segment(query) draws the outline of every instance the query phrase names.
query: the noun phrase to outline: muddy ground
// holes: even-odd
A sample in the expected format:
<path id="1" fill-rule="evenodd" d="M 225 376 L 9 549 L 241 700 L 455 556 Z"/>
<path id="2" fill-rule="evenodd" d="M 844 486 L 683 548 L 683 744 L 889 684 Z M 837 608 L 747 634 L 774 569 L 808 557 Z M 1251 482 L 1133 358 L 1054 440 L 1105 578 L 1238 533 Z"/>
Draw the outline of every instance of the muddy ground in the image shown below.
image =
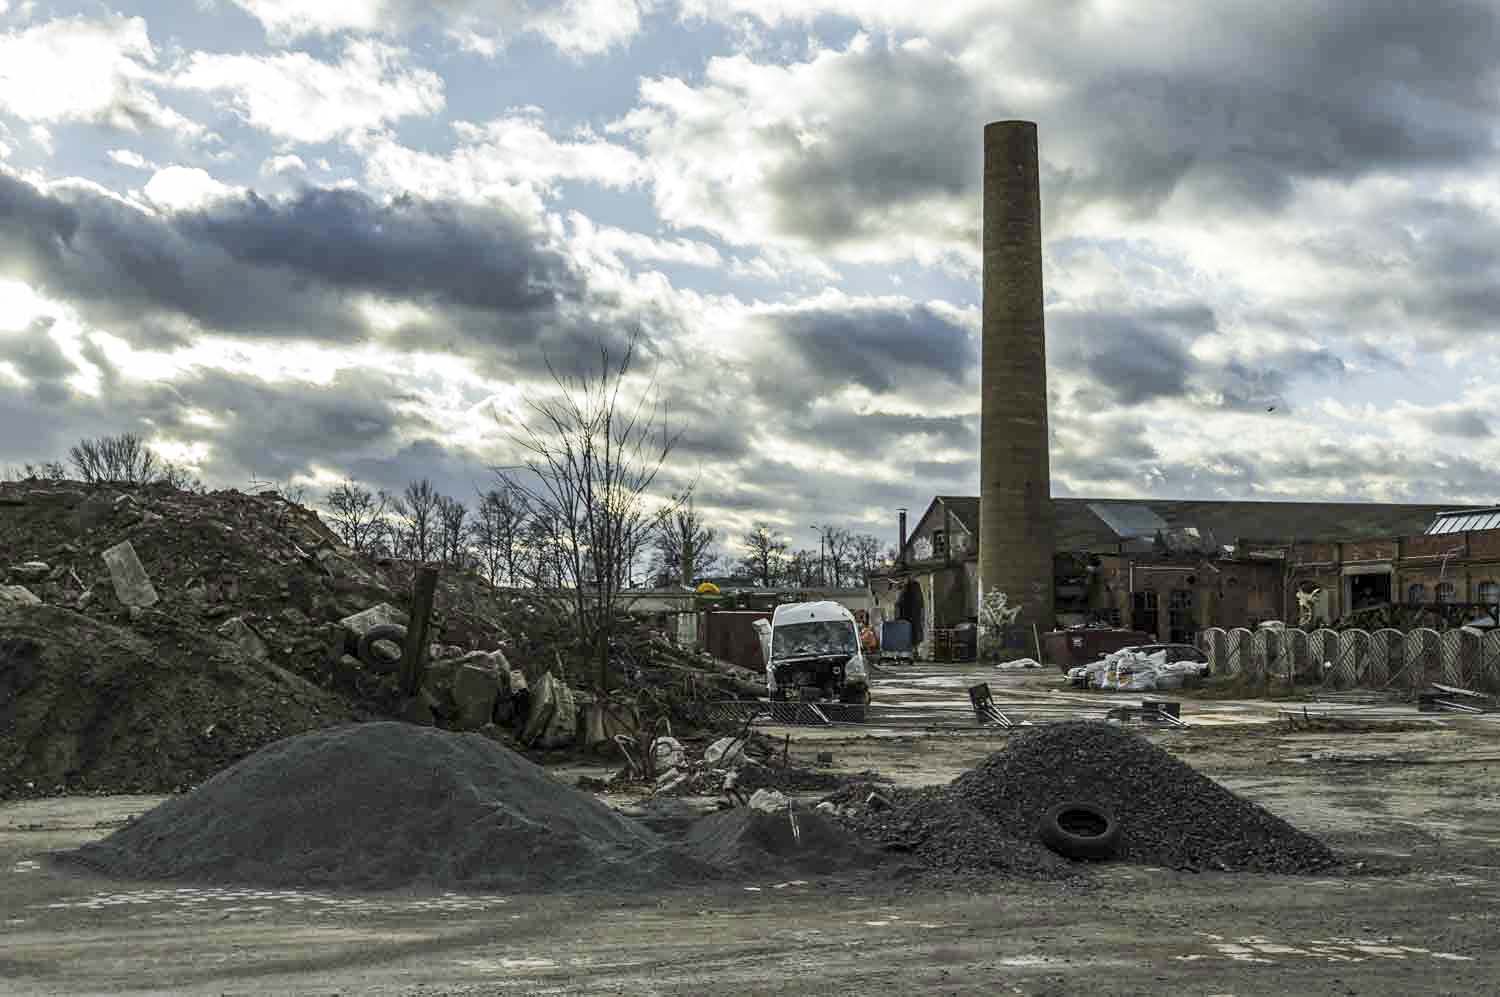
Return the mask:
<path id="1" fill-rule="evenodd" d="M 941 891 L 919 882 L 882 880 L 790 881 L 767 875 L 725 887 L 654 897 L 344 895 L 101 881 L 63 876 L 38 862 L 39 853 L 98 838 L 160 797 L 66 798 L 0 806 L 0 991 L 45 994 L 169 992 L 213 994 L 903 994 L 1470 994 L 1494 992 L 1500 961 L 1494 948 L 1500 881 L 1500 729 L 1481 720 L 1464 719 L 1387 731 L 1291 730 L 1276 723 L 1202 726 L 1150 736 L 1200 769 L 1367 865 L 1358 875 L 1305 879 L 1108 867 L 1089 888 L 994 880 Z M 878 769 L 904 785 L 947 781 L 1003 742 L 1004 733 L 801 732 L 795 734 L 791 756 L 811 765 L 825 751 L 844 772 Z M 1273 718 L 1276 710 L 1247 704 L 1247 713 Z"/>

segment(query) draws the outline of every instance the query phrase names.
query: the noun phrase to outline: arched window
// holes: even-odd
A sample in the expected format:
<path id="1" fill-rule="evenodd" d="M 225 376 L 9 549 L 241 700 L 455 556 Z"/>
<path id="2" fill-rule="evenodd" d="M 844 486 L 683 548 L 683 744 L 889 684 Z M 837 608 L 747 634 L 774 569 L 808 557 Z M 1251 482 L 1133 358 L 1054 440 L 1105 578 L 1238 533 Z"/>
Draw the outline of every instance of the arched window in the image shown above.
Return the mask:
<path id="1" fill-rule="evenodd" d="M 1427 593 L 1426 586 L 1420 583 L 1416 583 L 1409 586 L 1407 593 L 1407 602 L 1410 604 L 1420 604 L 1427 602 Z"/>
<path id="2" fill-rule="evenodd" d="M 1454 601 L 1455 587 L 1453 583 L 1449 582 L 1439 582 L 1436 587 L 1436 602 L 1441 603 L 1450 603 Z"/>
<path id="3" fill-rule="evenodd" d="M 1475 599 L 1479 602 L 1489 604 L 1500 602 L 1500 584 L 1488 580 L 1477 584 Z"/>

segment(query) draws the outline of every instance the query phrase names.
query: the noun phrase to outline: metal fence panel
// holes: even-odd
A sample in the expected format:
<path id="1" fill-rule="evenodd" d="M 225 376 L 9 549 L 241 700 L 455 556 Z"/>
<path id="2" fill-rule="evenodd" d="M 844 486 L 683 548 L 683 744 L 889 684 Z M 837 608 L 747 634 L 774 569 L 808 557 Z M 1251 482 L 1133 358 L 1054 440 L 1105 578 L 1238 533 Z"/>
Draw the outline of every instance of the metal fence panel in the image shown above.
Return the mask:
<path id="1" fill-rule="evenodd" d="M 1249 655 L 1252 636 L 1250 631 L 1245 628 L 1234 628 L 1228 631 L 1226 642 L 1226 661 L 1225 674 L 1238 675 L 1244 672 Z"/>
<path id="2" fill-rule="evenodd" d="M 1405 635 L 1399 630 L 1384 628 L 1372 634 L 1363 685 L 1373 688 L 1383 688 L 1390 684 L 1393 676 L 1400 674 L 1404 663 L 1405 647 Z"/>
<path id="3" fill-rule="evenodd" d="M 1406 633 L 1404 661 L 1402 674 L 1392 682 L 1402 688 L 1414 690 L 1422 688 L 1429 684 L 1440 671 L 1442 657 L 1441 638 L 1438 632 L 1429 628 L 1420 628 Z"/>
<path id="4" fill-rule="evenodd" d="M 1339 634 L 1333 668 L 1325 676 L 1325 682 L 1337 688 L 1351 688 L 1359 685 L 1363 676 L 1370 647 L 1370 635 L 1366 630 L 1350 629 Z"/>
<path id="5" fill-rule="evenodd" d="M 1284 665 L 1278 666 L 1283 674 L 1293 681 L 1300 681 L 1315 677 L 1316 672 L 1311 666 L 1312 658 L 1310 650 L 1309 634 L 1301 629 L 1289 629 L 1286 633 L 1283 642 Z"/>
<path id="6" fill-rule="evenodd" d="M 1486 634 L 1481 640 L 1481 679 L 1478 690 L 1491 693 L 1500 692 L 1500 629 Z"/>
<path id="7" fill-rule="evenodd" d="M 1309 650 L 1311 657 L 1311 666 L 1317 681 L 1324 681 L 1337 654 L 1339 636 L 1337 632 L 1326 628 L 1313 631 L 1309 636 Z"/>
<path id="8" fill-rule="evenodd" d="M 1211 675 L 1217 675 L 1225 673 L 1226 645 L 1227 636 L 1225 630 L 1215 627 L 1210 627 L 1200 632 L 1198 640 L 1199 646 L 1208 657 L 1209 670 Z"/>

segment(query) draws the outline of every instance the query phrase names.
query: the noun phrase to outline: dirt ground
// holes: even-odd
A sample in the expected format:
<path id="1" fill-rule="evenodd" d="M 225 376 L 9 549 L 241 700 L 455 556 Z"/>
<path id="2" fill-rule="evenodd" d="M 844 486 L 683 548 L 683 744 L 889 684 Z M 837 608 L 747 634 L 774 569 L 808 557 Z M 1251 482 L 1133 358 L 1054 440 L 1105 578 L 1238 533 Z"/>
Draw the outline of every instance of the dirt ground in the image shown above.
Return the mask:
<path id="1" fill-rule="evenodd" d="M 359 895 L 110 882 L 61 875 L 38 861 L 39 853 L 98 838 L 159 797 L 52 798 L 0 806 L 0 991 L 9 993 L 380 994 L 1055 994 L 1472 994 L 1493 992 L 1500 967 L 1493 943 L 1500 904 L 1500 727 L 1465 717 L 1390 731 L 1293 730 L 1272 721 L 1251 725 L 1208 724 L 1149 736 L 1207 773 L 1366 865 L 1357 875 L 1313 879 L 1186 873 L 1109 866 L 1087 887 L 992 880 L 941 891 L 911 880 L 788 881 L 758 876 L 728 887 L 651 897 Z M 907 786 L 949 780 L 1003 743 L 1004 733 L 799 731 L 790 747 L 793 759 L 814 765 L 817 753 L 831 752 L 838 771 L 877 769 Z M 557 772 L 571 782 L 582 769 Z"/>

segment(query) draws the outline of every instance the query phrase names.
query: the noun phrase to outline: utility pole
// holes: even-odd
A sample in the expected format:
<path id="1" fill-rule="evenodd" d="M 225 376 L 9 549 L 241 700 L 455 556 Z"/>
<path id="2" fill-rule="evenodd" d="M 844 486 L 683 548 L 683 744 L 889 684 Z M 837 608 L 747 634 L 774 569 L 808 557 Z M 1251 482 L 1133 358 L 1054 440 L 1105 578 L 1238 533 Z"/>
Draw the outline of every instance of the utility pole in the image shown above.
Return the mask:
<path id="1" fill-rule="evenodd" d="M 810 526 L 809 528 L 813 529 L 819 533 L 820 540 L 819 583 L 821 587 L 827 587 L 826 574 L 826 563 L 824 551 L 825 547 L 825 535 L 822 528 L 818 526 Z"/>

